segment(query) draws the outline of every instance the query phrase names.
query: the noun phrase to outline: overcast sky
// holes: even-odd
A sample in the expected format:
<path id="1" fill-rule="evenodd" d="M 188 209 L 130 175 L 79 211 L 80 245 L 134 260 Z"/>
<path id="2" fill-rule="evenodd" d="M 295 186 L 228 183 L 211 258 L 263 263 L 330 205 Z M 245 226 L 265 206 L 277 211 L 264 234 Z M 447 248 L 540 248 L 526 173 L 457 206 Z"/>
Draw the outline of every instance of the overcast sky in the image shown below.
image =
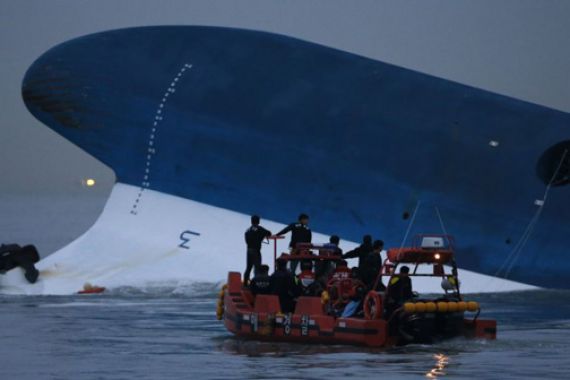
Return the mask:
<path id="1" fill-rule="evenodd" d="M 566 111 L 570 111 L 570 21 L 570 1 L 462 1 L 458 0 L 442 1 L 269 1 L 191 1 L 111 0 L 107 1 L 53 0 L 0 0 L 0 193 L 44 193 L 71 194 L 89 191 L 106 195 L 114 179 L 111 171 L 36 121 L 25 108 L 20 93 L 21 81 L 27 68 L 47 49 L 71 38 L 104 30 L 132 26 L 168 24 L 231 26 L 275 32 L 308 40 L 541 104 Z M 88 190 L 81 186 L 81 179 L 95 177 L 98 186 Z"/>

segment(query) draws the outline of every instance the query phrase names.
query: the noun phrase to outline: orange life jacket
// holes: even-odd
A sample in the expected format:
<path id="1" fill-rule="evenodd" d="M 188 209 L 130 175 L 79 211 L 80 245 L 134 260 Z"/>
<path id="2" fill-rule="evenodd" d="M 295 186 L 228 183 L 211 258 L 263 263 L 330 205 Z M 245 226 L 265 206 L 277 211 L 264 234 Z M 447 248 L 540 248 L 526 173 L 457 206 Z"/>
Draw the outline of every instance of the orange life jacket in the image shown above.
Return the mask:
<path id="1" fill-rule="evenodd" d="M 311 285 L 315 280 L 315 274 L 310 270 L 303 270 L 298 276 L 299 281 L 300 281 L 303 286 L 303 287 L 307 287 Z"/>

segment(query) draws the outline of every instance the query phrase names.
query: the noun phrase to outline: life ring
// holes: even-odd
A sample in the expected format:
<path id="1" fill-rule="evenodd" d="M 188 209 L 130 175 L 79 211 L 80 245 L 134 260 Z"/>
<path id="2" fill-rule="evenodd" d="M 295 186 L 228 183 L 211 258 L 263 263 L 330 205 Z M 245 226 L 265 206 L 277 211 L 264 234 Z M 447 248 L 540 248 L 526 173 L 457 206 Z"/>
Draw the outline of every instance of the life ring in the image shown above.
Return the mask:
<path id="1" fill-rule="evenodd" d="M 383 304 L 382 299 L 378 292 L 371 290 L 367 295 L 364 301 L 364 310 L 365 318 L 369 320 L 380 319 L 383 313 Z"/>

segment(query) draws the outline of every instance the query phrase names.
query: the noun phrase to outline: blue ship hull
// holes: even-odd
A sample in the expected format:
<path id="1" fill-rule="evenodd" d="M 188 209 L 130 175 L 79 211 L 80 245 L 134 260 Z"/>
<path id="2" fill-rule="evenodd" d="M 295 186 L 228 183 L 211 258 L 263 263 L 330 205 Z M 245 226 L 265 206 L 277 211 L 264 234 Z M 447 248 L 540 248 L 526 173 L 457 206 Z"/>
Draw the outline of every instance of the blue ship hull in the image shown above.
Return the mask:
<path id="1" fill-rule="evenodd" d="M 311 43 L 268 33 L 224 28 L 171 26 L 124 29 L 89 35 L 58 45 L 41 56 L 29 69 L 23 81 L 23 98 L 33 116 L 116 171 L 118 181 L 245 213 L 260 213 L 263 217 L 286 223 L 292 221 L 300 211 L 310 214 L 313 229 L 356 241 L 368 232 L 392 246 L 399 246 L 416 208 L 417 212 L 412 232 L 440 232 L 440 223 L 434 208 L 438 208 L 448 232 L 457 238 L 460 267 L 544 287 L 569 288 L 570 186 L 552 186 L 542 209 L 537 204 L 554 174 L 556 185 L 566 184 L 570 159 L 562 160 L 564 150 L 570 148 L 570 118 L 569 114 Z M 133 214 L 144 211 L 144 197 L 133 199 Z"/>

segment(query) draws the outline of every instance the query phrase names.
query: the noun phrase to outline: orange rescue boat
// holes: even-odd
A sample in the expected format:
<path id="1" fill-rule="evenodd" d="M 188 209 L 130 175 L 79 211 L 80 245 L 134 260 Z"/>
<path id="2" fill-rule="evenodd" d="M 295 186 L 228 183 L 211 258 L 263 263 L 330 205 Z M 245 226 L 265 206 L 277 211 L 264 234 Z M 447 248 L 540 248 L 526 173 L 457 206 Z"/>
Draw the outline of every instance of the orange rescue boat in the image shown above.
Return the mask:
<path id="1" fill-rule="evenodd" d="M 381 347 L 414 343 L 430 343 L 438 340 L 457 337 L 496 339 L 496 320 L 479 318 L 480 307 L 477 302 L 465 301 L 461 295 L 457 269 L 454 257 L 453 238 L 447 235 L 417 235 L 411 247 L 390 249 L 375 282 L 367 292 L 363 301 L 362 312 L 350 317 L 340 317 L 342 310 L 355 294 L 355 289 L 363 283 L 346 275 L 340 276 L 331 275 L 324 291 L 313 296 L 302 296 L 297 299 L 294 313 L 282 313 L 278 295 L 261 295 L 253 296 L 248 288 L 242 284 L 241 273 L 229 272 L 227 284 L 221 291 L 218 306 L 218 318 L 223 320 L 226 328 L 236 336 L 265 341 L 282 341 L 306 343 L 345 344 Z M 441 278 L 445 294 L 436 297 L 422 298 L 416 295 L 411 299 L 396 305 L 390 304 L 389 293 L 390 286 L 384 290 L 382 278 L 387 276 L 389 285 L 397 276 L 397 268 L 404 264 L 414 268 L 409 272 L 409 277 L 419 276 Z M 283 254 L 279 259 L 288 260 L 308 260 L 327 264 L 333 267 L 342 260 L 336 253 L 325 246 L 309 245 L 304 244 L 294 255 Z"/>

